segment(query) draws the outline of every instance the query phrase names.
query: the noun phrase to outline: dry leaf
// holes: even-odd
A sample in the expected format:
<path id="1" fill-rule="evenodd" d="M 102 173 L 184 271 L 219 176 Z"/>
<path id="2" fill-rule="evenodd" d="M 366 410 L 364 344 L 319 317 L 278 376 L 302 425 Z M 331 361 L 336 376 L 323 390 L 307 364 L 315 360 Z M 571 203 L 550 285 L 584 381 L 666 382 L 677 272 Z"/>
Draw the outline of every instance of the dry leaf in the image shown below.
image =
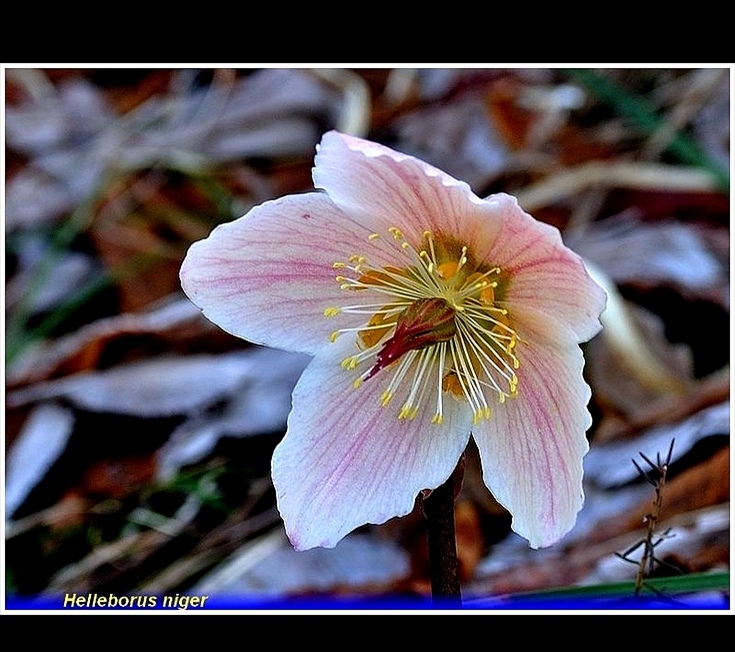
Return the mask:
<path id="1" fill-rule="evenodd" d="M 215 340 L 226 340 L 228 347 L 232 346 L 232 336 L 221 336 L 221 331 L 204 318 L 197 307 L 178 293 L 140 313 L 123 313 L 88 324 L 71 333 L 56 340 L 42 343 L 28 349 L 11 364 L 6 372 L 6 384 L 13 388 L 84 371 L 92 370 L 174 348 L 185 351 L 190 342 L 205 339 L 209 342 L 211 349 L 216 350 Z"/>
<path id="2" fill-rule="evenodd" d="M 118 366 L 106 371 L 81 373 L 65 378 L 40 383 L 12 392 L 8 397 L 9 405 L 15 407 L 37 401 L 63 398 L 83 409 L 99 412 L 146 417 L 158 417 L 192 413 L 216 402 L 232 396 L 246 381 L 259 378 L 264 373 L 264 352 L 256 349 L 217 355 L 202 355 L 183 357 L 165 356 Z"/>
<path id="3" fill-rule="evenodd" d="M 654 462 L 657 456 L 665 457 L 673 440 L 675 442 L 672 461 L 675 462 L 681 459 L 701 442 L 707 438 L 718 438 L 726 442 L 730 432 L 730 406 L 729 401 L 703 410 L 677 424 L 667 424 L 654 427 L 634 438 L 629 438 L 593 446 L 584 461 L 586 477 L 600 487 L 611 488 L 634 481 L 639 475 L 631 460 L 639 461 L 641 452 Z"/>
<path id="4" fill-rule="evenodd" d="M 16 107 L 9 107 L 6 119 L 10 145 L 32 157 L 29 166 L 8 181 L 6 193 L 6 222 L 8 230 L 34 226 L 56 219 L 90 196 L 100 184 L 106 171 L 141 170 L 161 165 L 179 169 L 199 171 L 214 165 L 250 157 L 289 157 L 311 154 L 320 135 L 318 123 L 335 110 L 335 93 L 303 70 L 274 68 L 256 71 L 229 84 L 219 82 L 201 90 L 183 70 L 173 75 L 171 92 L 167 95 L 153 97 L 123 116 L 113 116 L 102 92 L 78 77 L 66 80 L 50 93 Z"/>
<path id="5" fill-rule="evenodd" d="M 565 238 L 568 245 L 578 253 L 598 266 L 617 284 L 633 284 L 646 287 L 670 286 L 676 288 L 684 297 L 702 298 L 704 293 L 721 298 L 721 293 L 725 292 L 728 284 L 728 272 L 709 248 L 705 239 L 696 227 L 681 222 L 661 221 L 646 223 L 629 214 L 609 218 L 592 224 L 581 232 L 570 232 Z"/>
<path id="6" fill-rule="evenodd" d="M 158 453 L 158 476 L 164 479 L 170 477 L 182 467 L 200 460 L 210 454 L 221 437 L 241 437 L 285 431 L 287 417 L 291 407 L 291 396 L 292 390 L 310 358 L 306 356 L 267 349 L 253 351 L 250 356 L 256 372 L 249 375 L 226 404 L 214 414 L 206 413 L 188 420 L 178 427 Z"/>
<path id="7" fill-rule="evenodd" d="M 23 502 L 30 492 L 44 476 L 65 448 L 74 426 L 74 417 L 71 410 L 52 404 L 40 404 L 32 410 L 23 428 L 8 452 L 6 467 L 5 508 L 7 516 L 11 518 L 15 511 Z"/>

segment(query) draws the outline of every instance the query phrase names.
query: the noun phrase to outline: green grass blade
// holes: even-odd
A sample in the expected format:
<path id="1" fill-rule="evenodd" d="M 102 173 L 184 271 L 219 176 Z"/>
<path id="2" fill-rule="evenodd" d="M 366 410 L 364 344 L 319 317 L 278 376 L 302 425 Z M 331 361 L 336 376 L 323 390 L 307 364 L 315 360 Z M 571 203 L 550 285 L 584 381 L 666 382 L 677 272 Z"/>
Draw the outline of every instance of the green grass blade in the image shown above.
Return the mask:
<path id="1" fill-rule="evenodd" d="M 664 601 L 671 600 L 672 605 L 682 605 L 686 596 L 698 595 L 711 592 L 729 593 L 730 585 L 730 572 L 715 572 L 711 573 L 697 573 L 679 576 L 646 579 L 639 597 L 635 595 L 636 584 L 634 580 L 591 585 L 556 588 L 500 596 L 496 601 L 506 607 L 512 606 L 520 608 L 529 604 L 545 604 L 562 605 L 566 603 L 576 604 L 583 602 L 606 604 L 613 600 L 622 606 L 645 605 L 649 600 Z M 476 606 L 481 606 L 481 599 Z"/>
<path id="2" fill-rule="evenodd" d="M 564 71 L 566 75 L 583 85 L 591 93 L 601 101 L 613 107 L 616 112 L 628 120 L 646 135 L 652 135 L 661 127 L 663 120 L 651 106 L 642 98 L 632 94 L 609 79 L 590 69 L 571 69 Z M 684 163 L 707 169 L 714 177 L 718 188 L 724 192 L 729 190 L 729 173 L 725 168 L 706 154 L 695 141 L 682 132 L 676 132 L 667 145 L 667 150 Z"/>

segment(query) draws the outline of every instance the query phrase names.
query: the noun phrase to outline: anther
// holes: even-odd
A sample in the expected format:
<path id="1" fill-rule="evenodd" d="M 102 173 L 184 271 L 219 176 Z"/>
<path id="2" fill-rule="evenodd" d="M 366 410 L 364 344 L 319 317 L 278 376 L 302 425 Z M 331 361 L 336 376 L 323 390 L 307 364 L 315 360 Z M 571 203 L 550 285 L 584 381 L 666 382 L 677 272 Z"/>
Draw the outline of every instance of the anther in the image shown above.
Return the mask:
<path id="1" fill-rule="evenodd" d="M 399 411 L 398 419 L 406 419 L 411 420 L 415 418 L 418 413 L 418 407 L 414 407 L 407 403 L 403 405 L 403 406 L 400 412 Z"/>
<path id="2" fill-rule="evenodd" d="M 352 356 L 344 359 L 341 363 L 341 366 L 346 369 L 351 370 L 355 369 L 358 365 L 358 361 L 356 357 Z"/>

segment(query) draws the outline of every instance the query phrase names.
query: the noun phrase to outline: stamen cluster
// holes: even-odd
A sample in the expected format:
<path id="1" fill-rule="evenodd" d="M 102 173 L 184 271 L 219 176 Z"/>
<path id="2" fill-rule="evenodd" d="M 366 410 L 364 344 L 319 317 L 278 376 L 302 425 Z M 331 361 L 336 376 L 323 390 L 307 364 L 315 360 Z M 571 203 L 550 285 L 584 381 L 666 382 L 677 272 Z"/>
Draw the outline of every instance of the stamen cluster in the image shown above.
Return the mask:
<path id="1" fill-rule="evenodd" d="M 331 336 L 333 342 L 343 333 L 355 332 L 357 353 L 342 360 L 343 369 L 360 371 L 354 383 L 356 388 L 382 370 L 391 368 L 393 374 L 381 398 L 381 405 L 387 406 L 401 387 L 407 386 L 406 397 L 398 414 L 399 419 L 414 419 L 424 401 L 433 399 L 437 403 L 432 423 L 443 423 L 445 393 L 467 402 L 472 409 L 475 423 L 491 417 L 492 394 L 500 404 L 518 393 L 518 360 L 516 349 L 519 339 L 502 304 L 502 274 L 500 268 L 476 264 L 468 248 L 452 239 L 424 232 L 423 247 L 416 249 L 398 228 L 391 227 L 387 239 L 398 252 L 399 265 L 374 265 L 362 254 L 353 254 L 345 261 L 335 262 L 333 268 L 344 271 L 335 278 L 343 290 L 369 293 L 372 301 L 325 309 L 324 316 L 335 317 L 343 313 L 369 316 L 363 325 L 335 330 Z M 368 239 L 371 243 L 384 237 L 374 232 Z"/>

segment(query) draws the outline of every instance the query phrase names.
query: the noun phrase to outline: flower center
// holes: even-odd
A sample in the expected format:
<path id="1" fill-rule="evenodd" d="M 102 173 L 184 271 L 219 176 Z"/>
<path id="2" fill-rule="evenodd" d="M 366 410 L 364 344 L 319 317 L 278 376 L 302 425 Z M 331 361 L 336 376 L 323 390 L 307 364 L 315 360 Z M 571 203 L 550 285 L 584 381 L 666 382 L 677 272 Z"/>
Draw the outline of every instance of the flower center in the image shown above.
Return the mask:
<path id="1" fill-rule="evenodd" d="M 360 372 L 354 383 L 355 388 L 384 370 L 393 373 L 380 399 L 385 407 L 400 388 L 407 387 L 407 395 L 397 418 L 414 418 L 425 400 L 434 400 L 437 408 L 431 422 L 443 422 L 443 402 L 445 394 L 467 402 L 472 409 L 475 423 L 491 416 L 489 396 L 495 395 L 500 403 L 517 395 L 519 361 L 515 353 L 518 337 L 509 320 L 507 310 L 501 307 L 504 283 L 500 268 L 477 264 L 466 246 L 451 238 L 435 237 L 428 231 L 424 233 L 424 246 L 419 249 L 414 248 L 397 228 L 390 228 L 390 239 L 372 233 L 368 240 L 376 246 L 379 239 L 397 254 L 398 265 L 375 266 L 363 255 L 354 254 L 344 262 L 334 262 L 334 268 L 345 271 L 335 278 L 345 291 L 369 291 L 373 302 L 327 308 L 323 313 L 329 317 L 345 314 L 366 315 L 366 322 L 356 327 L 338 329 L 331 334 L 332 342 L 343 333 L 355 332 L 357 352 L 342 361 L 343 368 Z"/>

